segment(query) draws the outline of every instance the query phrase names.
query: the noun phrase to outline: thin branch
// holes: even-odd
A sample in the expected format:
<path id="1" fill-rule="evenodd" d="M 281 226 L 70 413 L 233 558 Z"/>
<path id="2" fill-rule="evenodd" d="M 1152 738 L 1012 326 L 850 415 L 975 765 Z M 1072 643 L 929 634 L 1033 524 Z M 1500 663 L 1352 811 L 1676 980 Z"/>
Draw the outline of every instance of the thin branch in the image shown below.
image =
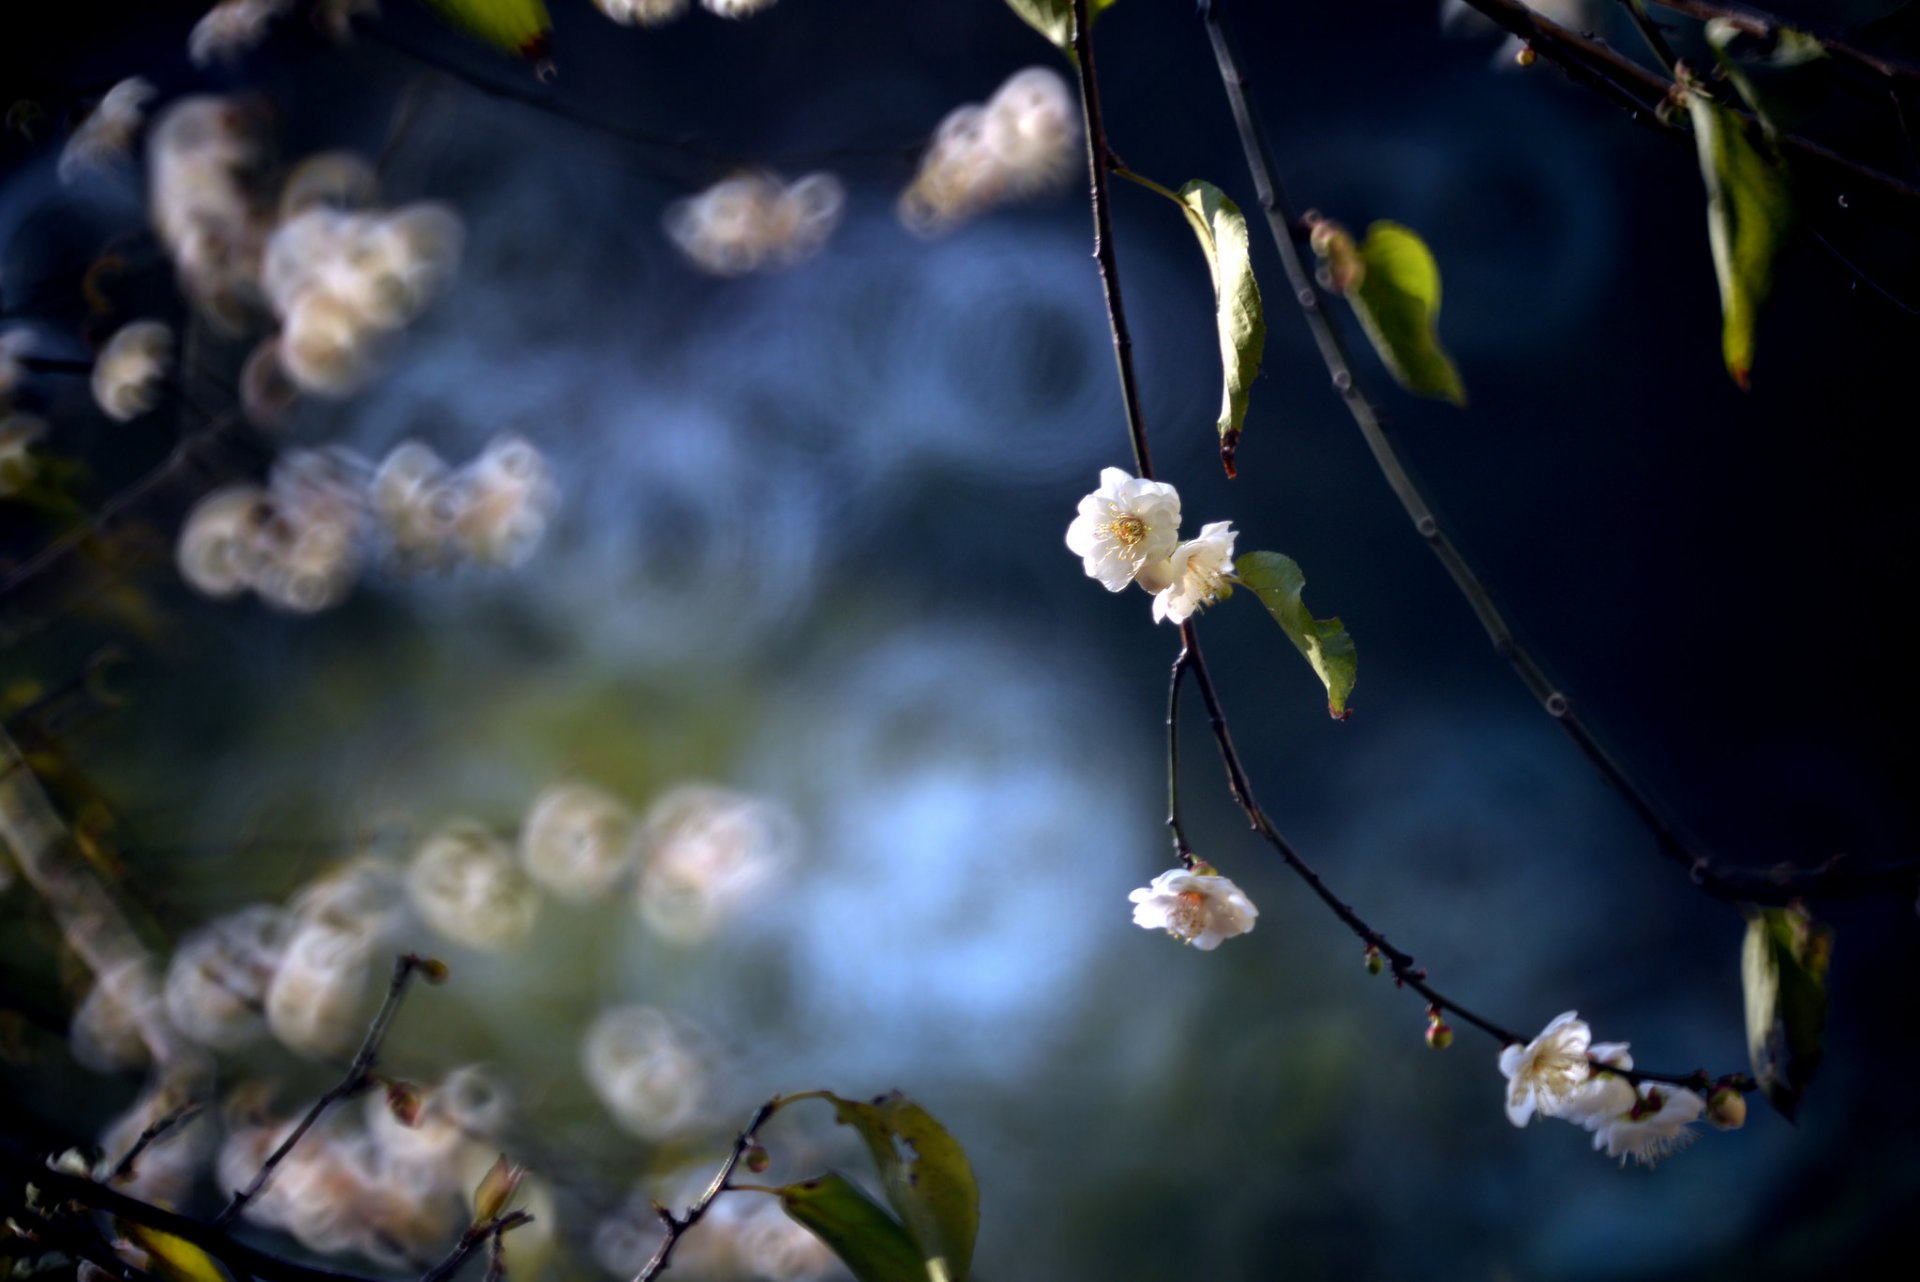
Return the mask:
<path id="1" fill-rule="evenodd" d="M 1911 891 L 1920 877 L 1920 862 L 1909 861 L 1877 867 L 1853 867 L 1831 863 L 1812 868 L 1760 870 L 1721 865 L 1695 849 L 1595 735 L 1531 651 L 1517 637 L 1488 587 L 1444 528 L 1392 442 L 1382 420 L 1355 377 L 1349 353 L 1292 233 L 1296 222 L 1276 172 L 1271 144 L 1249 99 L 1247 76 L 1219 0 L 1204 0 L 1201 11 L 1260 204 L 1292 290 L 1332 381 L 1391 489 L 1472 610 L 1492 644 L 1528 690 L 1653 835 L 1660 853 L 1680 866 L 1707 892 L 1724 900 L 1780 903 L 1796 897 Z"/>
<path id="2" fill-rule="evenodd" d="M 107 1178 L 109 1183 L 117 1183 L 133 1174 L 137 1160 L 148 1148 L 175 1128 L 198 1115 L 203 1107 L 200 1103 L 189 1101 L 170 1111 L 145 1128 L 123 1156 L 114 1164 Z"/>
<path id="3" fill-rule="evenodd" d="M 1188 868 L 1194 864 L 1194 854 L 1185 837 L 1180 818 L 1180 797 L 1179 704 L 1182 685 L 1189 662 L 1190 652 L 1183 647 L 1173 664 L 1170 680 L 1166 723 L 1167 727 L 1168 792 L 1169 798 L 1167 823 L 1177 860 Z"/>
<path id="4" fill-rule="evenodd" d="M 654 1203 L 654 1209 L 665 1229 L 665 1235 L 651 1258 L 636 1276 L 633 1282 L 649 1282 L 667 1271 L 674 1250 L 681 1238 L 703 1218 L 715 1200 L 730 1187 L 730 1178 L 754 1142 L 759 1129 L 784 1105 L 800 1099 L 816 1097 L 820 1092 L 808 1092 L 802 1094 L 772 1097 L 757 1108 L 746 1125 L 736 1136 L 729 1154 L 708 1186 L 683 1214 L 677 1215 L 660 1203 Z"/>
<path id="5" fill-rule="evenodd" d="M 1636 0 L 1703 21 L 1725 19 L 1741 32 L 1761 38 L 1769 38 L 1781 30 L 1796 30 L 1812 36 L 1838 61 L 1860 68 L 1890 80 L 1920 83 L 1920 64 L 1899 55 L 1858 45 L 1830 29 L 1774 15 L 1745 5 L 1725 3 L 1714 0 Z"/>
<path id="6" fill-rule="evenodd" d="M 533 1215 L 523 1211 L 514 1211 L 469 1227 L 447 1257 L 423 1274 L 419 1282 L 446 1282 L 462 1268 L 468 1259 L 484 1245 L 492 1244 L 494 1258 L 501 1259 L 501 1241 L 504 1234 L 533 1220 Z M 490 1266 L 488 1277 L 493 1278 L 492 1270 Z"/>
<path id="7" fill-rule="evenodd" d="M 1425 997 L 1433 1011 L 1449 1011 L 1506 1046 L 1528 1040 L 1439 991 L 1409 953 L 1395 946 L 1336 893 L 1281 833 L 1257 801 L 1243 761 L 1233 741 L 1222 703 L 1207 667 L 1193 619 L 1181 624 L 1182 651 L 1169 697 L 1170 712 L 1177 696 L 1179 672 L 1188 669 L 1203 701 L 1227 777 L 1230 792 L 1251 825 L 1323 904 L 1390 968 L 1396 983 Z M 1089 148 L 1096 235 L 1102 237 L 1096 252 L 1110 320 L 1114 333 L 1124 402 L 1132 411 L 1138 402 L 1130 343 L 1121 343 L 1125 319 L 1111 239 L 1105 171 L 1115 163 L 1098 115 L 1099 99 L 1086 0 L 1072 0 L 1073 34 Z M 1142 475 L 1150 477 L 1144 433 L 1135 412 L 1129 413 L 1128 427 Z M 1344 393 L 1352 393 L 1352 380 L 1338 342 L 1329 329 L 1338 363 L 1334 378 Z M 1260 194 L 1271 219 L 1280 208 L 1278 193 L 1269 179 Z M 1701 1074 L 1669 1078 L 1651 1073 L 1621 1072 L 1631 1080 L 1698 1080 Z M 1310 315 L 1318 313 L 1317 296 L 1310 283 L 1299 295 Z M 1209 0 L 1202 0 L 1202 12 L 1213 31 L 1217 17 Z M 1235 95 L 1236 117 L 1250 123 L 1243 96 Z M 1177 736 L 1177 724 L 1169 717 L 1169 740 Z M 1303 270 L 1297 262 L 1290 267 L 1290 276 Z M 1170 758 L 1177 760 L 1177 747 L 1170 747 Z"/>
<path id="8" fill-rule="evenodd" d="M 1678 59 L 1665 37 L 1664 33 L 1648 13 L 1645 6 L 1646 0 L 1617 0 L 1620 5 L 1627 10 L 1637 30 L 1657 61 L 1669 76 L 1674 76 Z"/>
<path id="9" fill-rule="evenodd" d="M 372 1082 L 372 1070 L 387 1032 L 414 975 L 437 964 L 409 952 L 397 958 L 387 995 L 362 1044 L 342 1079 L 316 1100 L 285 1140 L 267 1157 L 246 1188 L 235 1192 L 230 1202 L 214 1221 L 215 1227 L 223 1228 L 231 1224 L 263 1189 L 279 1165 L 334 1103 L 357 1094 Z"/>
<path id="10" fill-rule="evenodd" d="M 1575 80 L 1602 93 L 1629 111 L 1635 122 L 1683 139 L 1690 133 L 1679 116 L 1663 120 L 1657 110 L 1672 89 L 1671 82 L 1629 60 L 1599 40 L 1555 23 L 1517 0 L 1465 0 L 1473 8 L 1505 30 L 1530 44 L 1537 52 Z M 1920 187 L 1800 135 L 1781 133 L 1776 142 L 1786 154 L 1824 169 L 1842 191 L 1874 191 L 1900 202 L 1920 202 Z M 1214 0 L 1200 0 L 1203 14 L 1217 7 Z M 1752 114 L 1737 107 L 1727 108 L 1749 122 Z"/>

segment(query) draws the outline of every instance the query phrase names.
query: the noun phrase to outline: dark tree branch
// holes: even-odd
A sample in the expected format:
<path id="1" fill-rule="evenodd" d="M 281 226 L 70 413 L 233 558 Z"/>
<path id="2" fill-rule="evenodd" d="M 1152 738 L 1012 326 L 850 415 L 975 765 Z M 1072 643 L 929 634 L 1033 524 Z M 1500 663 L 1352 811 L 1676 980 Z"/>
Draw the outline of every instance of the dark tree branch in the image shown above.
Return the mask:
<path id="1" fill-rule="evenodd" d="M 447 1257 L 423 1274 L 419 1282 L 448 1282 L 482 1246 L 490 1245 L 492 1260 L 503 1260 L 502 1238 L 504 1234 L 533 1220 L 533 1216 L 523 1211 L 513 1211 L 469 1227 Z M 488 1277 L 494 1276 L 490 1265 Z"/>
<path id="2" fill-rule="evenodd" d="M 386 997 L 345 1075 L 313 1104 L 283 1142 L 266 1159 L 246 1188 L 234 1192 L 232 1199 L 213 1223 L 218 1228 L 229 1226 L 264 1188 L 276 1169 L 332 1104 L 357 1094 L 373 1082 L 372 1071 L 385 1036 L 415 973 L 434 970 L 440 964 L 410 953 L 397 957 Z"/>
<path id="3" fill-rule="evenodd" d="M 655 1201 L 654 1209 L 665 1229 L 665 1235 L 651 1258 L 636 1276 L 633 1282 L 650 1282 L 668 1270 L 673 1252 L 682 1237 L 703 1218 L 715 1200 L 729 1188 L 731 1177 L 754 1142 L 759 1129 L 784 1105 L 799 1099 L 813 1097 L 813 1093 L 791 1096 L 776 1096 L 761 1104 L 735 1139 L 729 1154 L 708 1186 L 683 1214 L 677 1216 L 665 1206 Z"/>
<path id="4" fill-rule="evenodd" d="M 1447 533 L 1395 447 L 1377 411 L 1356 380 L 1349 353 L 1294 237 L 1296 221 L 1276 172 L 1271 144 L 1249 98 L 1247 77 L 1220 2 L 1203 0 L 1201 11 L 1261 206 L 1291 287 L 1335 389 L 1346 406 L 1388 484 L 1413 523 L 1473 611 L 1492 644 L 1528 690 L 1653 835 L 1660 853 L 1679 865 L 1707 892 L 1726 901 L 1781 903 L 1798 897 L 1912 892 L 1920 877 L 1920 863 L 1910 861 L 1876 867 L 1850 867 L 1835 860 L 1813 868 L 1752 869 L 1720 864 L 1695 849 L 1595 735 L 1530 650 L 1517 637 L 1486 583 Z"/>
<path id="5" fill-rule="evenodd" d="M 150 1146 L 180 1125 L 198 1115 L 202 1106 L 196 1102 L 188 1102 L 172 1110 L 144 1129 L 127 1151 L 114 1165 L 107 1177 L 109 1183 L 117 1183 L 134 1173 L 137 1160 Z"/>
<path id="6" fill-rule="evenodd" d="M 1718 0 L 1641 0 L 1646 3 L 1705 22 L 1718 18 L 1729 22 L 1739 31 L 1761 38 L 1769 38 L 1781 30 L 1797 30 L 1812 36 L 1838 61 L 1891 80 L 1920 83 L 1920 64 L 1896 54 L 1863 47 L 1830 29 L 1776 16 L 1742 4 L 1723 3 Z"/>

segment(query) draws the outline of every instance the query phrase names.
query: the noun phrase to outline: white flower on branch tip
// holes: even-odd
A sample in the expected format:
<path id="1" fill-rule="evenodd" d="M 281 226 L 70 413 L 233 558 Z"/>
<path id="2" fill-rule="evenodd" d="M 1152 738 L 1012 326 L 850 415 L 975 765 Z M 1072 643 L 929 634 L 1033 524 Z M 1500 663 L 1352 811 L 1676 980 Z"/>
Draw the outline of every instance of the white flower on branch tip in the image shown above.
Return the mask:
<path id="1" fill-rule="evenodd" d="M 1139 575 L 1143 585 L 1154 591 L 1153 616 L 1156 622 L 1168 620 L 1180 625 L 1199 610 L 1231 595 L 1230 579 L 1234 570 L 1233 549 L 1237 534 L 1229 521 L 1205 524 L 1197 538 L 1180 543 L 1165 563 L 1144 567 Z"/>
<path id="2" fill-rule="evenodd" d="M 1259 912 L 1245 893 L 1229 879 L 1218 874 L 1176 868 L 1157 875 L 1149 886 L 1131 891 L 1134 924 L 1145 929 L 1160 929 L 1200 949 L 1211 951 L 1226 939 L 1252 931 Z"/>
<path id="3" fill-rule="evenodd" d="M 1623 1166 L 1629 1158 L 1649 1167 L 1693 1141 L 1697 1133 L 1690 1128 L 1706 1108 L 1706 1100 L 1695 1091 L 1645 1082 L 1633 1096 L 1627 1110 L 1587 1123 L 1594 1131 L 1594 1148 L 1620 1160 Z"/>
<path id="4" fill-rule="evenodd" d="M 1069 550 L 1083 558 L 1085 572 L 1111 591 L 1120 591 L 1140 574 L 1142 567 L 1164 561 L 1173 553 L 1178 541 L 1181 502 L 1173 485 L 1133 477 L 1120 468 L 1106 468 L 1100 473 L 1101 488 L 1083 498 L 1065 537 Z"/>
<path id="5" fill-rule="evenodd" d="M 1560 1104 L 1589 1077 L 1590 1027 L 1571 1010 L 1556 1017 L 1533 1041 L 1523 1046 L 1516 1044 L 1508 1045 L 1499 1053 L 1499 1069 L 1508 1080 L 1506 1112 L 1514 1126 L 1526 1126 L 1536 1111 L 1548 1116 L 1556 1115 Z"/>

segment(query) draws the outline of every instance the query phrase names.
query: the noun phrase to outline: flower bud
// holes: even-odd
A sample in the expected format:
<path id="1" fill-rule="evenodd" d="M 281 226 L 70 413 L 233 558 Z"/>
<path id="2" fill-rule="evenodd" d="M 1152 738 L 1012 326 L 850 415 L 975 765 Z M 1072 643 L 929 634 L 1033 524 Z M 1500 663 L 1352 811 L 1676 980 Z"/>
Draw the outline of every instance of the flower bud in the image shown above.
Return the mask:
<path id="1" fill-rule="evenodd" d="M 1384 958 L 1376 947 L 1368 946 L 1363 953 L 1364 964 L 1368 974 L 1376 976 L 1382 974 L 1385 968 Z"/>
<path id="2" fill-rule="evenodd" d="M 1516 65 L 1522 68 L 1532 67 L 1538 57 L 1531 43 L 1522 44 L 1516 52 L 1515 57 Z"/>
<path id="3" fill-rule="evenodd" d="M 475 1190 L 472 1199 L 475 1224 L 482 1224 L 496 1219 L 505 1209 L 526 1174 L 525 1168 L 510 1162 L 503 1153 L 488 1170 Z"/>
<path id="4" fill-rule="evenodd" d="M 1435 1050 L 1446 1050 L 1453 1043 L 1453 1030 L 1441 1017 L 1433 1016 L 1429 1021 L 1425 1036 L 1428 1046 Z"/>
<path id="5" fill-rule="evenodd" d="M 749 1171 L 755 1174 L 762 1174 L 770 1168 L 771 1160 L 767 1149 L 757 1143 L 749 1146 L 744 1152 L 743 1163 Z"/>
<path id="6" fill-rule="evenodd" d="M 1720 1087 L 1709 1095 L 1706 1113 L 1707 1120 L 1719 1130 L 1732 1130 L 1741 1128 L 1746 1120 L 1747 1106 L 1744 1094 L 1733 1087 Z"/>

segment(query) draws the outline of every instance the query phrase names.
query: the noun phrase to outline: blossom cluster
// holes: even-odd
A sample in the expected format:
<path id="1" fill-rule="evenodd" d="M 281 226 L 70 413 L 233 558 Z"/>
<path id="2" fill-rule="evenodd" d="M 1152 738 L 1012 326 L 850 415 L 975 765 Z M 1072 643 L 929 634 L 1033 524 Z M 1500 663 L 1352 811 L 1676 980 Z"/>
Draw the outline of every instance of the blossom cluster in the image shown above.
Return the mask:
<path id="1" fill-rule="evenodd" d="M 939 126 L 912 182 L 899 201 L 900 216 L 907 226 L 926 235 L 942 234 L 994 206 L 1056 188 L 1072 168 L 1079 125 L 1073 97 L 1064 79 L 1048 67 L 1032 67 L 1013 74 L 985 104 L 970 103 L 951 111 Z"/>
<path id="2" fill-rule="evenodd" d="M 1209 523 L 1191 540 L 1179 540 L 1180 500 L 1174 485 L 1134 477 L 1119 468 L 1105 468 L 1100 475 L 1101 487 L 1083 498 L 1065 536 L 1068 549 L 1082 558 L 1085 572 L 1115 593 L 1134 582 L 1153 595 L 1153 619 L 1183 623 L 1199 610 L 1230 595 L 1236 533 L 1230 522 Z"/>
<path id="3" fill-rule="evenodd" d="M 1535 1115 L 1561 1119 L 1581 1126 L 1593 1133 L 1593 1148 L 1625 1162 L 1630 1158 L 1648 1166 L 1693 1141 L 1692 1126 L 1707 1109 L 1707 1100 L 1697 1091 L 1664 1083 L 1634 1082 L 1622 1075 L 1634 1067 L 1627 1043 L 1593 1043 L 1589 1026 L 1570 1011 L 1555 1018 L 1530 1044 L 1505 1046 L 1499 1057 L 1499 1069 L 1507 1079 L 1506 1112 L 1515 1126 L 1526 1126 Z"/>
<path id="4" fill-rule="evenodd" d="M 503 435 L 462 468 L 452 469 L 425 445 L 404 441 L 378 465 L 344 448 L 287 451 L 275 461 L 267 486 L 235 483 L 210 492 L 190 511 L 177 541 L 176 560 L 184 581 L 204 595 L 223 600 L 251 590 L 275 608 L 309 614 L 340 604 L 369 562 L 379 561 L 400 572 L 448 569 L 462 560 L 500 568 L 522 563 L 540 542 L 557 501 L 544 457 L 523 438 Z"/>
<path id="5" fill-rule="evenodd" d="M 737 276 L 768 268 L 791 266 L 815 254 L 825 243 L 839 222 L 846 195 L 838 179 L 826 173 L 812 173 L 788 185 L 770 173 L 752 172 L 732 176 L 694 196 L 670 205 L 663 222 L 669 239 L 692 264 L 714 275 Z"/>

